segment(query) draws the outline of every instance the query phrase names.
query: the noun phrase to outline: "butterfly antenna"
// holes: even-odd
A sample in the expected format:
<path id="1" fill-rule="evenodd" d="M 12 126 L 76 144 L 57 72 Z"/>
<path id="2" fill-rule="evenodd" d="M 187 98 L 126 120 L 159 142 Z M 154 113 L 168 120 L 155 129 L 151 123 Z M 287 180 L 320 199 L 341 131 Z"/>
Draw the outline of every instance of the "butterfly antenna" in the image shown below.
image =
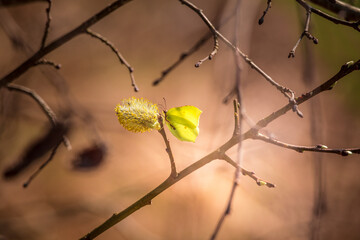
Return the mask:
<path id="1" fill-rule="evenodd" d="M 164 105 L 162 104 L 158 104 L 162 111 L 166 114 L 167 110 L 166 112 L 167 106 L 166 105 L 166 101 L 165 97 L 163 97 Z"/>
<path id="2" fill-rule="evenodd" d="M 163 97 L 165 108 L 166 110 L 167 108 L 167 103 L 165 97 Z"/>

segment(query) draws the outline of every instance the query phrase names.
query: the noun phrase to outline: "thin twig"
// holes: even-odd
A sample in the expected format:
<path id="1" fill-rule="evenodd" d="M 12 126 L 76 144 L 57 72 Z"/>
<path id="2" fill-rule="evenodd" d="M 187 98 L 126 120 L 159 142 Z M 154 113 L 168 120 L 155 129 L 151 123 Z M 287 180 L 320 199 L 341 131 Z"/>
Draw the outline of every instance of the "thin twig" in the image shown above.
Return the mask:
<path id="1" fill-rule="evenodd" d="M 11 91 L 17 91 L 28 95 L 34 99 L 38 104 L 48 118 L 49 120 L 52 124 L 54 127 L 58 122 L 55 114 L 53 111 L 40 95 L 39 95 L 33 90 L 29 88 L 19 85 L 11 83 L 7 85 L 7 89 Z M 66 136 L 64 134 L 63 138 L 63 142 L 67 149 L 71 151 L 71 146 L 70 142 Z"/>
<path id="2" fill-rule="evenodd" d="M 241 154 L 242 146 L 242 131 L 243 109 L 241 89 L 241 67 L 239 59 L 239 54 L 235 51 L 234 51 L 235 73 L 235 85 L 237 98 L 233 100 L 234 114 L 234 128 L 233 137 L 238 136 L 238 147 L 235 171 L 234 172 L 234 177 L 228 201 L 224 211 L 221 216 L 211 236 L 210 240 L 215 240 L 223 224 L 225 219 L 231 212 L 232 207 L 232 203 L 234 199 L 235 191 L 239 183 L 239 179 L 241 170 L 241 166 L 242 152 Z M 236 10 L 234 29 L 234 45 L 238 47 L 238 43 L 239 41 L 238 37 L 240 34 L 240 10 L 241 0 L 237 0 L 235 8 Z M 227 162 L 232 159 L 224 153 L 224 158 Z"/>
<path id="3" fill-rule="evenodd" d="M 127 68 L 129 72 L 131 80 L 131 83 L 133 87 L 135 92 L 138 92 L 139 90 L 139 89 L 136 84 L 133 72 L 134 70 L 121 54 L 115 46 L 105 38 L 99 34 L 92 31 L 93 30 L 87 29 L 86 29 L 85 33 L 89 35 L 94 38 L 95 38 L 99 40 L 106 45 L 115 53 L 119 60 L 121 64 L 125 65 Z"/>
<path id="4" fill-rule="evenodd" d="M 326 198 L 326 179 L 325 177 L 326 171 L 323 171 L 325 163 L 327 162 L 323 161 L 325 156 L 322 154 L 318 154 L 315 153 L 311 155 L 312 159 L 313 171 L 314 193 L 312 213 L 311 214 L 312 216 L 309 222 L 309 240 L 319 240 L 323 216 L 326 210 L 327 201 Z M 312 145 L 323 141 L 322 135 L 323 131 L 322 122 L 322 114 L 320 106 L 321 104 L 321 97 L 310 100 L 310 112 L 309 116 L 310 126 L 310 133 Z M 302 67 L 302 77 L 305 87 L 309 87 L 316 82 L 315 70 L 316 66 L 314 58 L 314 53 L 310 47 L 310 43 L 306 41 L 303 49 L 304 55 Z M 297 9 L 299 14 L 301 12 L 300 5 Z M 319 145 L 318 145 L 318 147 L 324 147 Z"/>
<path id="5" fill-rule="evenodd" d="M 237 92 L 237 90 L 236 85 L 238 84 L 235 84 L 235 88 L 234 86 L 229 93 L 224 97 L 222 101 L 224 104 L 228 104 L 229 102 Z"/>
<path id="6" fill-rule="evenodd" d="M 230 92 L 224 98 L 222 102 L 225 104 L 227 104 L 231 98 L 235 95 L 238 100 L 240 105 L 240 101 L 240 84 L 242 68 L 242 65 L 240 61 L 238 52 L 234 51 L 233 57 L 234 55 L 235 69 L 235 82 L 234 86 Z M 238 39 L 240 27 L 238 21 L 239 21 L 239 17 L 238 16 L 235 20 L 235 32 L 234 34 L 235 36 L 234 44 L 237 48 L 239 40 Z M 244 108 L 241 108 L 242 110 L 241 114 L 244 114 L 245 112 Z M 237 16 L 239 11 L 236 7 L 236 14 Z"/>
<path id="7" fill-rule="evenodd" d="M 169 140 L 167 138 L 163 123 L 163 117 L 160 115 L 159 114 L 158 120 L 160 124 L 161 129 L 160 127 L 159 133 L 161 134 L 166 145 L 166 152 L 168 153 L 171 167 L 171 170 L 170 177 L 175 178 L 177 177 L 178 173 L 177 173 L 175 161 L 173 156 Z"/>
<path id="8" fill-rule="evenodd" d="M 360 148 L 353 148 L 335 149 L 331 149 L 324 145 L 320 144 L 319 144 L 315 146 L 307 146 L 295 145 L 279 141 L 279 140 L 266 136 L 260 133 L 257 133 L 259 134 L 253 136 L 253 139 L 261 140 L 265 142 L 279 146 L 285 148 L 291 149 L 301 153 L 305 151 L 315 152 L 328 153 L 337 154 L 343 156 L 347 156 L 353 154 L 360 154 Z"/>
<path id="9" fill-rule="evenodd" d="M 219 46 L 218 39 L 216 34 L 213 34 L 214 41 L 214 45 L 213 50 L 208 56 L 203 59 L 199 60 L 195 65 L 196 68 L 200 67 L 201 64 L 207 60 L 212 60 L 212 59 L 216 54 L 218 50 Z"/>
<path id="10" fill-rule="evenodd" d="M 213 34 L 209 33 L 207 34 L 206 34 L 198 41 L 187 51 L 182 53 L 179 57 L 177 61 L 176 61 L 167 68 L 161 72 L 161 76 L 152 82 L 153 86 L 155 86 L 162 82 L 169 73 L 171 72 L 178 66 L 188 57 L 198 50 L 212 35 Z"/>
<path id="11" fill-rule="evenodd" d="M 319 86 L 295 99 L 298 105 L 299 105 L 320 93 L 327 90 L 331 90 L 336 82 L 352 72 L 360 69 L 360 59 L 355 62 L 351 61 L 347 63 L 342 66 L 338 73 L 337 73 L 332 77 L 328 80 Z M 291 109 L 292 109 L 292 104 L 290 103 L 272 113 L 266 117 L 256 123 L 256 126 L 260 128 L 266 127 L 269 123 L 281 116 L 283 115 Z M 254 131 L 253 130 L 249 130 L 249 134 Z"/>
<path id="12" fill-rule="evenodd" d="M 120 7 L 133 0 L 117 0 L 111 4 L 106 7 L 102 10 L 69 32 L 61 36 L 53 41 L 43 48 L 38 51 L 24 62 L 8 74 L 0 79 L 0 88 L 4 87 L 9 83 L 20 76 L 41 59 L 47 54 L 51 52 L 64 44 L 76 36 L 85 32 L 88 28 L 96 23 Z"/>
<path id="13" fill-rule="evenodd" d="M 352 22 L 339 19 L 332 16 L 323 12 L 322 11 L 312 7 L 303 0 L 296 0 L 300 5 L 306 9 L 310 9 L 311 11 L 312 12 L 334 23 L 350 27 L 360 32 L 360 20 L 355 21 L 357 22 Z"/>
<path id="14" fill-rule="evenodd" d="M 40 172 L 53 158 L 54 157 L 57 150 L 60 145 L 61 141 L 60 143 L 59 141 L 53 149 L 48 159 L 35 171 L 23 185 L 23 188 L 27 188 L 28 186 L 32 181 Z"/>
<path id="15" fill-rule="evenodd" d="M 154 80 L 152 84 L 155 86 L 162 82 L 168 74 L 172 71 L 186 59 L 194 53 L 202 46 L 206 43 L 207 40 L 211 38 L 214 34 L 208 32 L 199 39 L 190 49 L 186 51 L 181 54 L 180 55 L 177 61 L 176 61 L 167 68 L 161 72 L 161 76 L 158 79 Z M 235 10 L 233 13 L 228 16 L 219 24 L 215 24 L 217 29 L 218 28 L 224 25 L 234 16 L 235 12 Z"/>
<path id="16" fill-rule="evenodd" d="M 207 26 L 208 26 L 213 35 L 214 39 L 214 46 L 213 50 L 209 55 L 209 56 L 199 61 L 195 64 L 195 67 L 199 67 L 202 63 L 208 59 L 211 60 L 213 56 L 217 53 L 218 47 L 218 35 L 216 30 L 212 23 L 209 21 L 205 14 L 203 14 L 203 10 L 197 7 L 193 4 L 185 0 L 179 0 L 181 3 L 187 6 L 199 15 Z"/>
<path id="17" fill-rule="evenodd" d="M 299 44 L 304 36 L 305 36 L 310 40 L 312 40 L 314 44 L 318 44 L 318 39 L 313 36 L 309 31 L 310 20 L 311 14 L 311 9 L 307 9 L 306 17 L 306 21 L 304 30 L 301 35 L 299 39 L 293 48 L 290 52 L 288 56 L 288 58 L 294 58 L 295 56 L 295 52 Z"/>
<path id="18" fill-rule="evenodd" d="M 263 14 L 258 21 L 258 24 L 261 25 L 263 24 L 264 20 L 264 18 L 267 13 L 271 7 L 271 4 L 272 0 L 267 0 L 267 7 L 263 13 Z"/>
<path id="19" fill-rule="evenodd" d="M 57 70 L 59 70 L 61 68 L 61 64 L 57 64 L 54 62 L 50 61 L 46 59 L 42 59 L 38 61 L 34 64 L 34 66 L 41 65 L 49 65 L 53 67 Z"/>
<path id="20" fill-rule="evenodd" d="M 219 220 L 211 236 L 210 240 L 215 240 L 218 233 L 219 233 L 220 229 L 223 224 L 226 217 L 230 214 L 236 188 L 237 188 L 239 181 L 239 177 L 241 169 L 240 165 L 241 159 L 241 148 L 242 144 L 241 133 L 241 118 L 242 120 L 241 113 L 241 106 L 237 100 L 234 100 L 234 113 L 235 119 L 234 136 L 238 136 L 239 138 L 238 151 L 237 161 L 235 162 L 236 166 L 235 167 L 234 178 L 231 189 L 230 194 L 226 207 Z M 225 154 L 224 155 L 224 160 L 228 162 L 233 160 L 230 157 Z M 239 97 L 241 100 L 241 96 L 239 93 Z"/>
<path id="21" fill-rule="evenodd" d="M 247 176 L 254 180 L 258 186 L 266 186 L 269 188 L 275 188 L 276 186 L 276 185 L 261 178 L 256 175 L 255 172 L 251 171 L 248 170 L 240 166 L 241 173 L 245 176 Z M 226 155 L 227 154 L 223 155 L 222 160 L 224 160 L 233 166 L 236 167 L 236 162 L 231 159 L 231 158 L 226 156 Z M 243 140 L 245 140 L 244 138 Z"/>
<path id="22" fill-rule="evenodd" d="M 49 31 L 51 19 L 51 15 L 50 15 L 52 4 L 52 0 L 46 0 L 48 4 L 48 7 L 46 9 L 47 20 L 45 26 L 43 37 L 41 42 L 41 46 L 40 49 L 43 49 L 45 45 Z"/>
<path id="23" fill-rule="evenodd" d="M 188 7 L 200 16 L 200 17 L 208 27 L 213 34 L 214 35 L 218 35 L 216 36 L 220 39 L 229 47 L 234 51 L 238 52 L 238 53 L 245 61 L 250 67 L 254 69 L 261 75 L 272 85 L 284 95 L 289 101 L 291 105 L 294 112 L 296 112 L 299 117 L 303 117 L 303 115 L 298 108 L 297 104 L 295 100 L 295 95 L 293 91 L 291 89 L 284 87 L 275 81 L 268 75 L 259 67 L 245 54 L 237 47 L 234 45 L 218 31 L 217 31 L 213 25 L 204 14 L 201 9 L 200 9 L 193 4 L 186 0 L 179 0 L 181 3 Z"/>

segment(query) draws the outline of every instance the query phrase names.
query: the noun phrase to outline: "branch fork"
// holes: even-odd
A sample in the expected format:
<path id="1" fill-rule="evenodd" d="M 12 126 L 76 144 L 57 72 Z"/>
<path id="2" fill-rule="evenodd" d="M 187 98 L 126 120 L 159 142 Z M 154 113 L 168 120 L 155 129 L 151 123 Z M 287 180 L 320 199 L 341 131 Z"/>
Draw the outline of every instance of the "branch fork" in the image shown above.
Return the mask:
<path id="1" fill-rule="evenodd" d="M 313 36 L 309 31 L 310 20 L 312 9 L 309 5 L 305 5 L 306 11 L 306 21 L 304 30 L 301 35 L 299 39 L 296 43 L 292 50 L 290 52 L 288 56 L 288 58 L 294 58 L 295 56 L 295 52 L 299 44 L 305 35 L 309 40 L 312 40 L 314 44 L 318 44 L 318 39 Z"/>

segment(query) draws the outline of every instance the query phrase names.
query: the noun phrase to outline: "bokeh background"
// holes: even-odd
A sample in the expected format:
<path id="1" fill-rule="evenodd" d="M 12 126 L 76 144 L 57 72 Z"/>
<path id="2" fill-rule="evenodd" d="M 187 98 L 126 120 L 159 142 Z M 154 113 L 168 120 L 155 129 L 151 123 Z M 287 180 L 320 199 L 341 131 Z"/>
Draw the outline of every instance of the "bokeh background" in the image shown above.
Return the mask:
<path id="1" fill-rule="evenodd" d="M 143 97 L 166 108 L 185 105 L 195 105 L 203 111 L 200 121 L 200 134 L 195 144 L 179 141 L 168 134 L 178 169 L 182 169 L 214 150 L 230 138 L 233 130 L 233 106 L 221 103 L 235 85 L 234 57 L 232 53 L 221 41 L 218 55 L 195 69 L 194 64 L 212 51 L 212 39 L 172 72 L 156 88 L 151 84 L 172 63 L 209 30 L 195 13 L 177 1 L 138 1 L 128 3 L 92 27 L 115 45 L 135 70 L 134 75 L 141 92 L 134 93 L 127 70 L 104 44 L 86 35 L 79 36 L 49 54 L 46 58 L 62 65 L 57 71 L 47 66 L 33 67 L 14 82 L 36 90 L 59 116 L 66 115 L 71 108 L 71 129 L 68 135 L 73 148 L 71 152 L 61 145 L 53 160 L 34 180 L 26 190 L 21 185 L 48 157 L 48 153 L 14 179 L 0 179 L 0 239 L 24 239 L 33 240 L 78 239 L 111 216 L 127 207 L 166 179 L 170 171 L 169 162 L 161 136 L 156 131 L 140 134 L 128 132 L 118 122 L 113 109 L 123 98 Z M 359 155 L 341 156 L 306 152 L 302 154 L 258 141 L 248 140 L 243 143 L 243 166 L 264 179 L 276 184 L 276 188 L 259 187 L 252 179 L 242 176 L 237 189 L 231 214 L 226 220 L 217 239 L 360 239 L 360 206 Z M 262 26 L 256 24 L 266 6 L 266 1 L 243 0 L 241 4 L 239 32 L 239 46 L 258 65 L 281 84 L 294 90 L 298 96 L 327 80 L 339 70 L 341 65 L 360 56 L 360 34 L 353 29 L 334 24 L 313 14 L 310 31 L 320 40 L 317 46 L 305 39 L 301 42 L 294 59 L 286 58 L 303 30 L 305 12 L 293 1 L 275 0 Z M 223 161 L 214 161 L 193 173 L 155 198 L 150 206 L 146 206 L 101 235 L 98 239 L 208 239 L 225 207 L 231 189 L 234 169 Z M 270 124 L 264 132 L 282 141 L 301 145 L 324 144 L 331 148 L 360 147 L 360 73 L 355 72 L 340 81 L 332 91 L 325 92 L 299 107 L 304 114 L 303 120 L 290 112 Z M 47 118 L 34 101 L 27 96 L 1 88 L 0 171 L 4 171 L 21 157 L 27 147 L 47 132 L 50 125 Z M 4 76 L 30 56 L 31 50 L 39 48 L 46 18 L 45 11 L 46 3 L 37 3 L 1 8 L 0 50 L 0 75 Z M 242 68 L 243 103 L 248 116 L 255 122 L 286 104 L 287 100 L 258 74 L 243 63 Z M 112 1 L 64 0 L 53 2 L 49 42 L 75 27 L 106 6 Z M 105 156 L 100 165 L 89 170 L 74 169 L 72 162 L 84 149 L 103 143 Z M 221 21 L 233 11 L 236 1 L 193 1 L 213 21 Z M 230 41 L 234 39 L 234 19 L 219 29 Z M 8 36 L 9 26 L 23 42 L 16 46 Z M 314 210 L 321 189 L 321 216 L 314 219 Z M 305 82 L 304 72 L 309 73 L 309 65 L 314 71 L 313 80 Z M 238 151 L 234 148 L 227 153 L 235 159 Z"/>

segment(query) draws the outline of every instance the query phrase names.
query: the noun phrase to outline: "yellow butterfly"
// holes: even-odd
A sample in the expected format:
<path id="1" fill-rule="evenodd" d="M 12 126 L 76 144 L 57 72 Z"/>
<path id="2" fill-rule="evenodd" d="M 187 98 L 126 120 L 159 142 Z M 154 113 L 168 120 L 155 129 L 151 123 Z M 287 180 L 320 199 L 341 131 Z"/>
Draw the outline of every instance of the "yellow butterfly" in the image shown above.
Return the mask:
<path id="1" fill-rule="evenodd" d="M 165 121 L 171 133 L 177 138 L 182 141 L 196 142 L 195 141 L 199 133 L 199 119 L 202 112 L 201 110 L 193 106 L 188 105 L 186 106 L 172 108 L 167 111 L 164 111 L 165 115 Z"/>

